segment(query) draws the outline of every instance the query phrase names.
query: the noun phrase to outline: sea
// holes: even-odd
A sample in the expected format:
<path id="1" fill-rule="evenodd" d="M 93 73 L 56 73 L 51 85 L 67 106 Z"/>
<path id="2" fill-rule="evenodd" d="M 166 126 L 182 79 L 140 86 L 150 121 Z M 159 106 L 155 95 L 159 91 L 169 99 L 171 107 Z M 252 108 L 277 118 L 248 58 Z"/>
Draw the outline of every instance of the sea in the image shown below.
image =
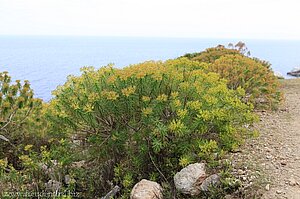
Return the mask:
<path id="1" fill-rule="evenodd" d="M 84 66 L 92 66 L 99 68 L 108 64 L 112 63 L 118 68 L 122 68 L 132 64 L 143 62 L 149 60 L 166 60 L 176 58 L 187 53 L 200 52 L 207 48 L 216 46 L 220 44 L 225 46 L 229 43 L 237 43 L 241 39 L 215 39 L 193 38 L 158 38 L 136 37 L 105 37 L 83 36 L 0 36 L 0 72 L 7 70 L 14 80 L 29 80 L 33 89 L 36 97 L 41 98 L 45 101 L 49 101 L 52 97 L 51 92 L 59 85 L 64 84 L 68 75 L 80 75 L 80 68 Z M 300 66 L 300 41 L 282 40 L 262 40 L 244 39 L 240 41 L 245 43 L 253 56 L 270 62 L 274 71 L 279 72 L 287 78 L 286 73 L 290 71 L 294 68 Z"/>

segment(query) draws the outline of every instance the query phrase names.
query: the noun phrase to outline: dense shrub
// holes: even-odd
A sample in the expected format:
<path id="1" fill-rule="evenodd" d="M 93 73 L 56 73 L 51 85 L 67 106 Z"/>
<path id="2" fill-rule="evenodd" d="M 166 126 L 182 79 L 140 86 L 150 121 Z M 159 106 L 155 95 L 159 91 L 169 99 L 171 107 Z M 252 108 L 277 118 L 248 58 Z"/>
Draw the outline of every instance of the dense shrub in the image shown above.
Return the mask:
<path id="1" fill-rule="evenodd" d="M 90 186 L 81 188 L 92 195 L 102 194 L 110 190 L 112 183 L 122 186 L 122 195 L 126 198 L 129 190 L 139 179 L 146 178 L 162 182 L 171 186 L 174 173 L 184 166 L 197 161 L 212 161 L 217 157 L 221 155 L 223 150 L 229 150 L 238 146 L 247 132 L 245 125 L 253 122 L 255 118 L 251 112 L 253 108 L 240 100 L 244 95 L 243 89 L 231 90 L 227 88 L 225 80 L 219 78 L 218 74 L 204 72 L 209 65 L 185 59 L 179 59 L 165 62 L 147 62 L 127 67 L 123 69 L 115 69 L 109 66 L 96 70 L 92 68 L 83 68 L 83 74 L 78 77 L 70 76 L 67 82 L 53 93 L 55 96 L 48 108 L 48 118 L 52 122 L 53 132 L 82 141 L 80 146 L 90 167 L 86 169 L 87 175 L 80 176 L 80 181 Z"/>
<path id="2" fill-rule="evenodd" d="M 228 48 L 221 45 L 213 48 L 209 48 L 202 52 L 183 55 L 192 60 L 205 63 L 209 63 L 208 71 L 219 73 L 221 77 L 228 80 L 228 87 L 232 89 L 236 89 L 239 87 L 243 88 L 246 92 L 247 97 L 246 100 L 248 100 L 254 104 L 256 108 L 276 108 L 281 99 L 281 95 L 278 90 L 279 84 L 271 69 L 271 65 L 269 62 L 253 57 L 249 57 L 250 52 L 243 42 L 240 42 L 235 45 L 229 43 Z"/>
<path id="3" fill-rule="evenodd" d="M 233 54 L 231 55 L 242 54 L 236 49 L 230 49 L 226 48 L 223 46 L 216 46 L 218 47 L 209 48 L 202 52 L 199 53 L 187 54 L 183 56 L 191 59 L 195 61 L 203 62 L 208 63 L 212 63 L 216 60 L 225 55 L 228 55 Z"/>
<path id="4" fill-rule="evenodd" d="M 254 57 L 249 57 L 250 56 L 250 52 L 244 43 L 240 42 L 235 45 L 231 44 L 228 45 L 228 48 L 222 45 L 219 45 L 215 47 L 209 48 L 204 51 L 196 53 L 188 53 L 180 58 L 185 57 L 192 60 L 201 62 L 210 63 L 214 63 L 215 61 L 223 56 L 228 55 L 241 55 L 245 57 L 248 57 L 259 63 L 266 67 L 266 68 L 271 69 L 271 64 L 267 61 Z"/>
<path id="5" fill-rule="evenodd" d="M 45 135 L 46 123 L 42 117 L 43 107 L 42 100 L 34 98 L 32 90 L 28 81 L 23 82 L 16 80 L 14 84 L 7 72 L 4 72 L 0 74 L 0 190 L 5 191 L 21 191 L 21 187 L 25 188 L 26 183 L 28 183 L 28 179 L 26 179 L 26 175 L 21 174 L 20 170 L 24 168 L 22 164 L 22 160 L 19 158 L 23 155 L 25 146 L 30 145 L 36 148 L 46 143 L 47 136 Z"/>
<path id="6" fill-rule="evenodd" d="M 0 73 L 0 158 L 8 158 L 11 163 L 15 163 L 13 162 L 16 161 L 15 155 L 18 151 L 18 148 L 21 143 L 25 143 L 29 141 L 31 137 L 36 137 L 40 134 L 35 134 L 31 131 L 42 126 L 42 125 L 37 117 L 32 117 L 36 114 L 42 109 L 42 101 L 33 97 L 33 92 L 28 81 L 25 81 L 23 85 L 18 79 L 15 83 L 12 83 L 11 78 L 7 72 Z M 38 121 L 31 121 L 36 119 Z"/>
<path id="7" fill-rule="evenodd" d="M 183 167 L 191 163 L 204 161 L 213 169 L 225 152 L 236 148 L 250 132 L 247 127 L 257 118 L 252 114 L 253 107 L 252 102 L 257 106 L 265 102 L 268 106 L 276 104 L 281 96 L 277 91 L 278 83 L 271 70 L 259 60 L 247 57 L 235 49 L 228 49 L 219 45 L 218 49 L 212 49 L 203 54 L 200 60 L 184 58 L 162 62 L 151 61 L 119 69 L 108 66 L 97 70 L 91 67 L 83 67 L 81 77 L 70 76 L 65 84 L 57 88 L 53 93 L 54 97 L 50 103 L 45 104 L 40 100 L 34 98 L 28 81 L 12 83 L 7 73 L 0 73 L 0 189 L 6 191 L 62 191 L 81 192 L 83 198 L 91 198 L 106 193 L 116 184 L 122 187 L 121 198 L 127 198 L 132 186 L 142 178 L 158 181 L 164 186 L 166 197 L 173 197 L 173 175 Z M 58 183 L 59 187 L 49 187 L 50 182 Z M 227 191 L 214 193 L 217 198 Z M 226 173 L 226 179 L 234 180 Z M 214 55 L 209 59 L 210 53 Z"/>
<path id="8" fill-rule="evenodd" d="M 218 59 L 210 66 L 208 70 L 220 74 L 220 76 L 228 80 L 227 84 L 230 89 L 236 89 L 240 87 L 244 89 L 246 93 L 247 98 L 250 102 L 254 103 L 256 107 L 265 108 L 274 108 L 279 102 L 281 98 L 280 92 L 278 91 L 279 83 L 273 72 L 259 62 L 247 57 L 238 54 L 236 55 L 226 55 Z"/>

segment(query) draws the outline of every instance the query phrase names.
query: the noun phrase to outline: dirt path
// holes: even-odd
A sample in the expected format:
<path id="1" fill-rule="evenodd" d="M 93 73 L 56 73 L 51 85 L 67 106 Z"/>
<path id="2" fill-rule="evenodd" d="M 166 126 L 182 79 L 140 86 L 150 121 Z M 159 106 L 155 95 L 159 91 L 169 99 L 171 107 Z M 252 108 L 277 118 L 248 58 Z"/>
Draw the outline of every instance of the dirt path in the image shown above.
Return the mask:
<path id="1" fill-rule="evenodd" d="M 260 136 L 259 138 L 249 142 L 244 146 L 243 152 L 233 155 L 233 159 L 235 160 L 234 167 L 238 176 L 240 173 L 240 179 L 245 181 L 244 186 L 246 183 L 246 191 L 248 185 L 248 192 L 261 192 L 259 193 L 246 193 L 260 198 L 267 199 L 300 199 L 300 115 L 300 79 L 294 79 L 292 80 L 284 80 L 282 90 L 284 93 L 285 99 L 284 103 L 277 112 L 266 112 L 260 113 L 261 117 L 261 121 L 255 126 L 260 132 Z"/>
<path id="2" fill-rule="evenodd" d="M 263 198 L 268 199 L 282 198 L 295 199 L 300 199 L 300 185 L 299 187 L 300 179 L 300 82 L 298 78 L 293 80 L 285 80 L 283 84 L 283 90 L 285 97 L 285 102 L 279 112 L 268 114 L 265 115 L 259 125 L 261 132 L 261 137 L 265 142 L 264 150 L 266 152 L 264 156 L 262 155 L 263 161 L 262 166 L 264 166 L 270 178 L 270 190 L 263 194 Z"/>

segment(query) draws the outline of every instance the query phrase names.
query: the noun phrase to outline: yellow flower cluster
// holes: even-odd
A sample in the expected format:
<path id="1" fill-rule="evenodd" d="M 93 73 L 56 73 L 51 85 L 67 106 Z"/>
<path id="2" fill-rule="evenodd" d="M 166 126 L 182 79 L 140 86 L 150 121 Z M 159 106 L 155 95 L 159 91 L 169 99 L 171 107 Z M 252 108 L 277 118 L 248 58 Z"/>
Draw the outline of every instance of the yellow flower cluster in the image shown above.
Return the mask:
<path id="1" fill-rule="evenodd" d="M 127 97 L 134 93 L 136 89 L 136 86 L 130 86 L 121 90 L 122 94 Z"/>
<path id="2" fill-rule="evenodd" d="M 78 103 L 79 102 L 73 102 L 71 105 L 71 107 L 75 110 L 81 109 L 80 108 L 80 107 Z"/>
<path id="3" fill-rule="evenodd" d="M 215 105 L 218 101 L 214 96 L 208 95 L 204 95 L 203 98 L 208 105 Z"/>
<path id="4" fill-rule="evenodd" d="M 62 118 L 67 118 L 68 116 L 68 114 L 63 110 L 59 112 L 58 111 L 58 116 Z"/>
<path id="5" fill-rule="evenodd" d="M 143 115 L 147 116 L 151 114 L 153 111 L 153 109 L 149 107 L 145 108 L 143 108 L 142 111 Z"/>
<path id="6" fill-rule="evenodd" d="M 105 90 L 101 92 L 101 95 L 107 99 L 109 100 L 113 100 L 112 101 L 117 99 L 119 96 L 115 91 L 109 91 Z"/>
<path id="7" fill-rule="evenodd" d="M 180 89 L 182 89 L 184 91 L 188 90 L 190 86 L 189 82 L 183 82 L 179 84 Z"/>
<path id="8" fill-rule="evenodd" d="M 146 75 L 146 73 L 142 72 L 138 72 L 136 75 L 137 80 L 138 79 L 141 79 L 145 77 Z"/>
<path id="9" fill-rule="evenodd" d="M 94 106 L 90 104 L 86 104 L 83 109 L 85 111 L 89 113 L 93 112 Z"/>
<path id="10" fill-rule="evenodd" d="M 7 167 L 8 163 L 7 159 L 0 159 L 0 168 L 6 168 Z"/>
<path id="11" fill-rule="evenodd" d="M 97 93 L 92 92 L 92 94 L 91 92 L 88 96 L 88 100 L 90 103 L 94 103 L 96 101 L 100 99 L 100 95 Z"/>
<path id="12" fill-rule="evenodd" d="M 179 161 L 179 165 L 182 167 L 184 167 L 190 164 L 191 162 L 191 158 L 188 156 L 184 156 L 180 157 Z"/>
<path id="13" fill-rule="evenodd" d="M 171 95 L 172 98 L 174 99 L 178 97 L 179 93 L 177 92 L 172 92 Z"/>
<path id="14" fill-rule="evenodd" d="M 177 116 L 178 114 L 179 118 L 183 119 L 188 113 L 189 112 L 185 109 L 179 109 L 177 112 Z"/>
<path id="15" fill-rule="evenodd" d="M 34 146 L 32 145 L 26 145 L 24 148 L 25 152 L 26 151 L 32 150 L 30 149 Z"/>
<path id="16" fill-rule="evenodd" d="M 180 120 L 172 120 L 170 124 L 169 125 L 169 130 L 179 135 L 179 136 L 182 135 L 183 131 L 185 128 L 185 127 L 184 123 Z"/>
<path id="17" fill-rule="evenodd" d="M 173 100 L 172 104 L 174 105 L 172 106 L 179 107 L 182 105 L 182 104 L 180 100 L 179 99 L 174 99 L 176 100 Z"/>
<path id="18" fill-rule="evenodd" d="M 158 96 L 157 99 L 159 101 L 163 102 L 167 101 L 168 97 L 167 95 L 163 94 L 162 94 Z"/>
<path id="19" fill-rule="evenodd" d="M 204 121 L 208 121 L 212 118 L 210 117 L 213 117 L 213 113 L 212 115 L 209 111 L 206 110 L 202 110 L 204 111 L 199 111 L 199 112 L 198 118 L 202 118 Z"/>
<path id="20" fill-rule="evenodd" d="M 51 155 L 50 151 L 47 151 L 46 147 L 42 146 L 41 149 L 42 153 L 42 157 L 44 161 L 50 160 L 52 158 L 50 157 Z"/>
<path id="21" fill-rule="evenodd" d="M 151 100 L 151 98 L 147 96 L 143 96 L 142 99 L 144 102 L 147 102 Z"/>
<path id="22" fill-rule="evenodd" d="M 3 102 L 2 107 L 4 108 L 8 108 L 12 105 L 7 101 L 4 101 L 6 102 Z"/>
<path id="23" fill-rule="evenodd" d="M 115 71 L 117 72 L 114 74 L 122 80 L 126 80 L 129 78 L 133 78 L 142 79 L 146 77 L 147 76 L 151 76 L 153 79 L 158 80 L 162 80 L 163 76 L 169 68 L 165 66 L 163 62 L 148 61 L 146 62 L 134 65 L 130 65 L 130 66 L 125 68 L 122 70 Z M 113 77 L 110 77 L 110 79 L 113 79 Z"/>
<path id="24" fill-rule="evenodd" d="M 32 159 L 27 155 L 22 155 L 19 157 L 21 161 L 22 161 L 25 166 L 29 167 L 34 165 L 34 163 Z"/>
<path id="25" fill-rule="evenodd" d="M 198 100 L 194 100 L 196 101 L 190 101 L 187 103 L 187 107 L 191 109 L 192 110 L 200 110 L 202 107 L 202 103 Z"/>
<path id="26" fill-rule="evenodd" d="M 21 96 L 20 97 L 19 96 L 17 100 L 19 101 L 17 102 L 24 102 L 25 100 L 25 98 Z"/>
<path id="27" fill-rule="evenodd" d="M 112 84 L 116 81 L 117 77 L 114 75 L 113 75 L 109 77 L 108 76 L 107 83 Z"/>

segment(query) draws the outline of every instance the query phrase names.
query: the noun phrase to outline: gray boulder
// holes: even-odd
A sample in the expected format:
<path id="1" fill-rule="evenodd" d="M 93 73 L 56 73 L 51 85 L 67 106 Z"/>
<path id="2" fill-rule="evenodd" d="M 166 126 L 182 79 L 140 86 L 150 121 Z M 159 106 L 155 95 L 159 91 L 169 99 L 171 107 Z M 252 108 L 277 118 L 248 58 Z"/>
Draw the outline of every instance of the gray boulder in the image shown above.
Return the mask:
<path id="1" fill-rule="evenodd" d="M 292 71 L 287 73 L 287 75 L 298 77 L 300 77 L 300 67 L 294 67 L 296 68 L 292 69 Z"/>
<path id="2" fill-rule="evenodd" d="M 201 191 L 200 185 L 202 184 L 206 177 L 205 164 L 203 163 L 194 163 L 196 164 L 191 164 L 184 168 L 174 176 L 174 180 L 175 186 L 178 191 L 182 193 L 187 194 L 194 196 L 194 195 L 198 195 Z"/>

